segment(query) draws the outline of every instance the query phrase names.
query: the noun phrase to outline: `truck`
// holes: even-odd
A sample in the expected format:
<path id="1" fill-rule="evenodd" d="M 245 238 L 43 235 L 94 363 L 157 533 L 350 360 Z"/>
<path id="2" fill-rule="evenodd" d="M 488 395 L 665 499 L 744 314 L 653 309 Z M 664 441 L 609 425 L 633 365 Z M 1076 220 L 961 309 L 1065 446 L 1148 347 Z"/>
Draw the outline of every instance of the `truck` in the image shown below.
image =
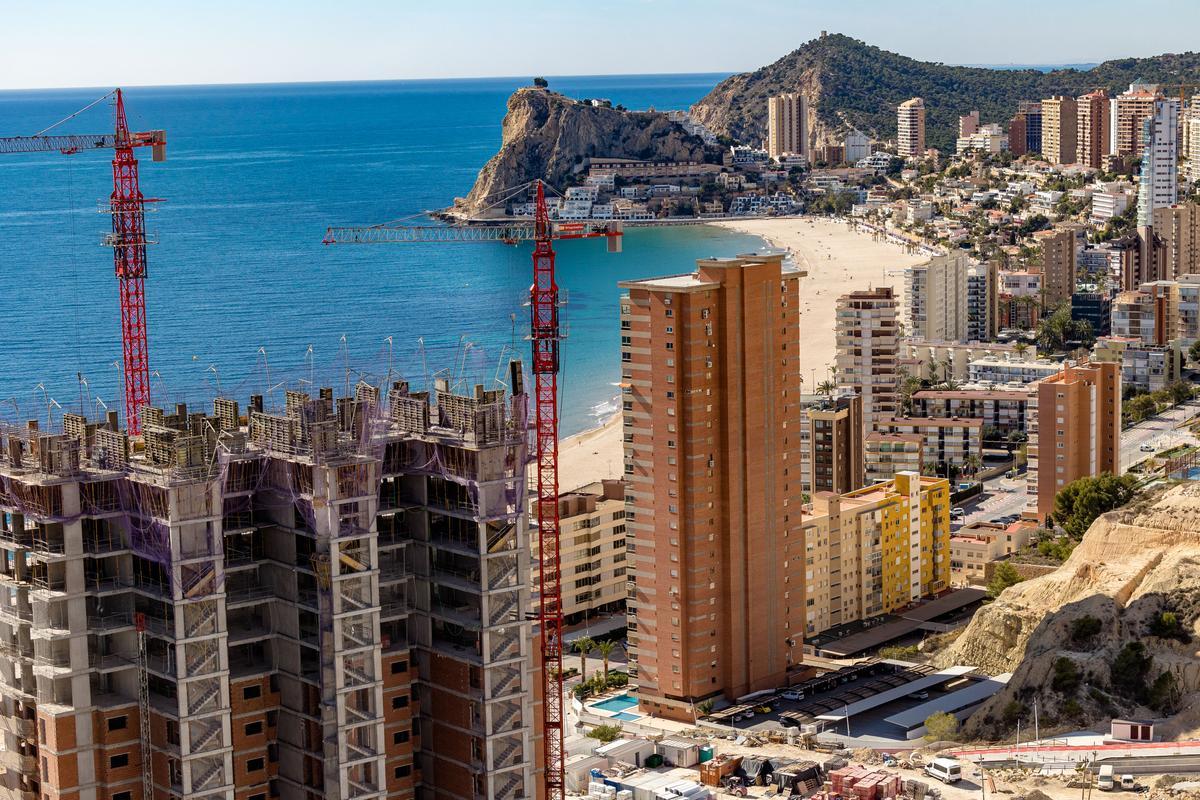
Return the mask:
<path id="1" fill-rule="evenodd" d="M 1100 767 L 1097 778 L 1097 787 L 1103 791 L 1112 791 L 1115 787 L 1113 773 L 1113 766 L 1110 764 L 1100 765 Z"/>

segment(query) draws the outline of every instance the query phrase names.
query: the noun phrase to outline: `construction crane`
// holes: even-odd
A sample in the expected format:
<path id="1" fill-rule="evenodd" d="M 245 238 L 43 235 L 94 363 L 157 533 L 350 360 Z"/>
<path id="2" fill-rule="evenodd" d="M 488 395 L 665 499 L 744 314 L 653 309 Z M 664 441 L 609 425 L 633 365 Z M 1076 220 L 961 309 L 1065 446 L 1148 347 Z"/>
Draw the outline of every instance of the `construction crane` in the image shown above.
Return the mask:
<path id="1" fill-rule="evenodd" d="M 105 237 L 104 243 L 113 248 L 115 273 L 119 283 L 124 370 L 123 375 L 127 428 L 130 434 L 140 434 L 140 410 L 150 403 L 150 379 L 145 298 L 145 279 L 147 275 L 147 245 L 152 243 L 145 230 L 145 202 L 156 202 L 155 198 L 145 198 L 139 189 L 138 162 L 134 155 L 134 147 L 152 147 L 152 160 L 158 162 L 165 160 L 166 137 L 164 131 L 130 132 L 124 106 L 122 90 L 119 88 L 33 136 L 0 138 L 0 153 L 60 152 L 69 156 L 86 150 L 113 149 L 113 189 L 109 203 L 113 232 Z M 46 133 L 110 97 L 115 97 L 115 132 L 111 134 L 67 135 L 46 135 Z"/>
<path id="2" fill-rule="evenodd" d="M 557 382 L 560 354 L 559 293 L 552 240 L 607 237 L 609 252 L 621 252 L 621 223 L 598 224 L 586 223 L 553 224 L 549 214 L 542 180 L 534 181 L 536 202 L 533 222 L 488 226 L 415 226 L 393 225 L 329 228 L 324 239 L 326 244 L 359 243 L 464 242 L 533 242 L 533 282 L 530 289 L 530 334 L 535 392 L 536 501 L 539 547 L 539 621 L 543 684 L 543 779 L 546 800 L 561 800 L 565 797 L 563 676 L 563 628 L 558 491 L 558 431 Z"/>

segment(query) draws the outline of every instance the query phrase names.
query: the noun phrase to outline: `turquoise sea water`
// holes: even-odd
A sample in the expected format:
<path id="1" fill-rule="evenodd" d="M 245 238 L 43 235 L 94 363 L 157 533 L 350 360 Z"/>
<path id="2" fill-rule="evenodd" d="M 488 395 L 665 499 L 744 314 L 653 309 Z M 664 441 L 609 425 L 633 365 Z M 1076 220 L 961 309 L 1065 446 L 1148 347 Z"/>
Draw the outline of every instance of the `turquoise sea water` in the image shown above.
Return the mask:
<path id="1" fill-rule="evenodd" d="M 382 222 L 439 207 L 468 192 L 478 169 L 498 148 L 506 98 L 522 79 L 127 89 L 131 127 L 168 131 L 168 161 L 156 164 L 141 156 L 141 185 L 145 196 L 166 198 L 147 219 L 160 241 L 149 253 L 148 308 L 154 402 L 206 401 L 218 387 L 243 402 L 250 393 L 310 381 L 341 386 L 360 372 L 376 380 L 390 368 L 416 383 L 444 368 L 466 383 L 491 379 L 511 352 L 527 354 L 525 299 L 530 279 L 529 249 L 492 244 L 324 247 L 320 240 L 326 224 Z M 98 410 L 97 397 L 114 409 L 123 407 L 118 394 L 120 348 L 117 291 L 110 252 L 98 244 L 111 223 L 98 211 L 111 191 L 111 170 L 104 152 L 65 156 L 55 153 L 0 156 L 0 419 L 45 418 L 50 398 L 66 409 Z M 601 241 L 560 242 L 560 282 L 569 292 L 562 398 L 564 435 L 586 428 L 616 408 L 618 280 L 690 270 L 695 258 L 740 253 L 760 245 L 759 240 L 710 228 L 630 231 L 621 255 L 608 255 Z M 576 97 L 603 97 L 632 108 L 685 108 L 709 90 L 722 75 L 551 78 L 551 87 Z M 33 134 L 105 93 L 96 89 L 0 92 L 0 136 Z M 110 108 L 100 106 L 61 129 L 85 133 L 111 131 Z"/>

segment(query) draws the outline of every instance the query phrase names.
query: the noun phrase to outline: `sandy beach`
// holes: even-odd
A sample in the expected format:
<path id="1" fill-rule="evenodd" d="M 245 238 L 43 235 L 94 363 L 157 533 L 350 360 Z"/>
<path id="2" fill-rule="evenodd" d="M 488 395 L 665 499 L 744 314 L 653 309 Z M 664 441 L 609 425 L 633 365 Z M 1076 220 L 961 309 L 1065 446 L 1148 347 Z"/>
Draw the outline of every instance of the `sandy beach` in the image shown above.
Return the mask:
<path id="1" fill-rule="evenodd" d="M 800 358 L 805 393 L 811 393 L 817 384 L 829 377 L 828 369 L 835 357 L 834 319 L 836 297 L 854 290 L 889 285 L 901 291 L 904 268 L 928 260 L 927 256 L 906 253 L 898 244 L 878 240 L 870 233 L 852 231 L 844 221 L 803 217 L 783 219 L 764 219 L 716 223 L 733 230 L 762 237 L 775 246 L 789 250 L 798 265 L 807 270 L 808 276 L 801 281 L 802 304 L 801 323 L 802 344 Z M 570 491 L 600 479 L 621 477 L 623 465 L 621 419 L 618 413 L 598 427 L 560 441 L 560 491 Z"/>
<path id="2" fill-rule="evenodd" d="M 852 231 L 844 221 L 821 217 L 781 218 L 716 223 L 733 230 L 763 237 L 774 246 L 790 251 L 797 264 L 809 273 L 800 283 L 802 301 L 800 361 L 805 393 L 812 393 L 816 385 L 829 378 L 828 369 L 835 359 L 835 305 L 837 297 L 851 291 L 890 285 L 901 295 L 904 268 L 928 261 L 929 256 L 907 253 L 900 245 L 876 239 L 871 233 Z"/>

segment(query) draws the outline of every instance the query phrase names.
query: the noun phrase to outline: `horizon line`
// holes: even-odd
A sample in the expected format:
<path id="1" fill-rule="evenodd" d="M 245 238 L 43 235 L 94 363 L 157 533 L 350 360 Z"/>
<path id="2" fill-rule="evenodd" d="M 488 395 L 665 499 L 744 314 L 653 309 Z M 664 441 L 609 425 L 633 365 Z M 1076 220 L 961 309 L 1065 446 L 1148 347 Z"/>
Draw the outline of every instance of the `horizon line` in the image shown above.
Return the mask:
<path id="1" fill-rule="evenodd" d="M 432 77 L 364 78 L 317 80 L 262 80 L 206 83 L 187 82 L 152 84 L 119 84 L 122 89 L 194 88 L 210 88 L 268 86 L 311 86 L 380 83 L 427 83 L 465 81 L 488 81 L 531 80 L 535 77 L 543 77 L 549 80 L 589 78 L 632 77 L 734 76 L 753 72 L 761 67 L 742 70 L 716 70 L 697 72 L 621 72 L 605 73 L 549 74 L 523 76 L 517 75 Z M 991 69 L 1002 71 L 1007 67 L 1040 70 L 1056 70 L 1075 69 L 1082 66 L 1093 68 L 1100 65 L 1105 61 L 1073 61 L 1056 63 L 1038 64 L 1014 62 L 943 64 L 952 67 Z M 0 94 L 27 92 L 61 92 L 112 89 L 111 85 L 77 85 L 67 86 L 0 88 Z"/>

